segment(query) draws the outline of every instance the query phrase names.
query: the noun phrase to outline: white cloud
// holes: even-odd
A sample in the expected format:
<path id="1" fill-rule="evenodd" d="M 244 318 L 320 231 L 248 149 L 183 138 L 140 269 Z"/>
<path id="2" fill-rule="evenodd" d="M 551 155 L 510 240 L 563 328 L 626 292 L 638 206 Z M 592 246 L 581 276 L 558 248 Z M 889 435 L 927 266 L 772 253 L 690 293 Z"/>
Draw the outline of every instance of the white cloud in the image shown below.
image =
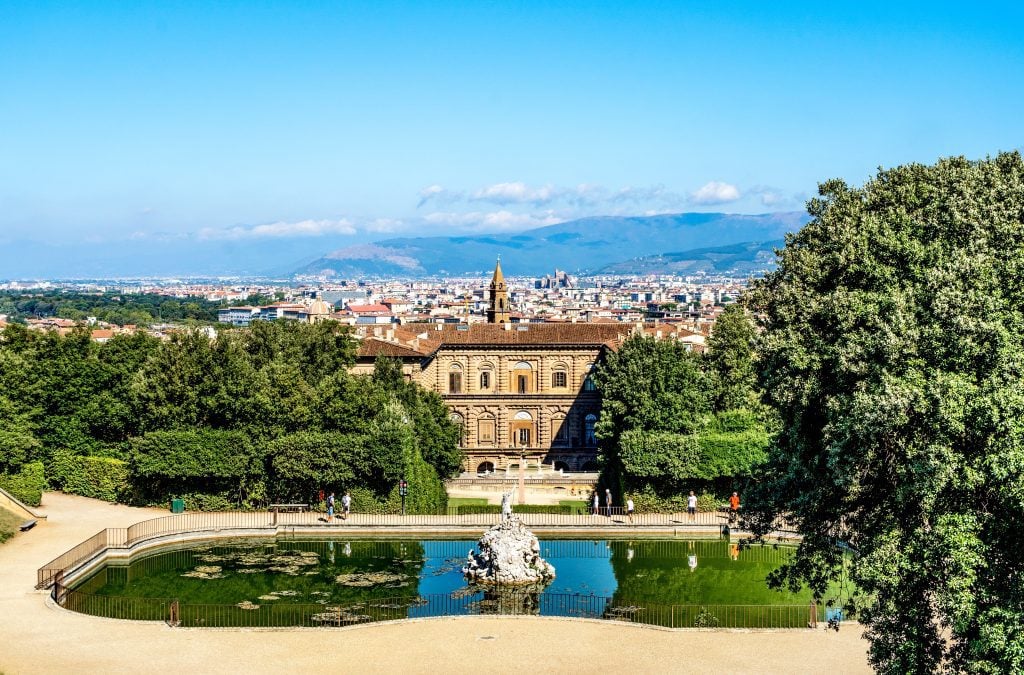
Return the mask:
<path id="1" fill-rule="evenodd" d="M 491 212 L 435 212 L 427 215 L 423 218 L 428 224 L 452 226 L 467 231 L 514 231 L 555 224 L 567 220 L 550 211 L 539 213 L 515 213 L 505 210 Z"/>
<path id="2" fill-rule="evenodd" d="M 473 193 L 469 200 L 487 202 L 499 205 L 518 204 L 526 204 L 541 205 L 548 204 L 562 197 L 564 191 L 549 185 L 538 187 L 531 187 L 522 182 L 507 182 L 494 184 L 480 189 Z"/>
<path id="3" fill-rule="evenodd" d="M 431 201 L 454 201 L 462 198 L 461 193 L 453 193 L 437 183 L 424 188 L 419 191 L 419 201 L 416 208 L 419 208 Z"/>
<path id="4" fill-rule="evenodd" d="M 343 218 L 336 220 L 314 220 L 310 219 L 294 222 L 286 222 L 282 221 L 252 226 L 236 226 L 228 228 L 202 228 L 197 235 L 200 240 L 235 240 L 265 238 L 313 237 L 331 234 L 341 234 L 350 235 L 356 233 L 356 227 L 347 219 Z"/>
<path id="5" fill-rule="evenodd" d="M 703 204 L 708 205 L 725 203 L 735 201 L 739 199 L 741 195 L 739 189 L 734 185 L 728 183 L 717 181 L 710 181 L 702 186 L 691 194 L 691 201 L 696 204 Z"/>

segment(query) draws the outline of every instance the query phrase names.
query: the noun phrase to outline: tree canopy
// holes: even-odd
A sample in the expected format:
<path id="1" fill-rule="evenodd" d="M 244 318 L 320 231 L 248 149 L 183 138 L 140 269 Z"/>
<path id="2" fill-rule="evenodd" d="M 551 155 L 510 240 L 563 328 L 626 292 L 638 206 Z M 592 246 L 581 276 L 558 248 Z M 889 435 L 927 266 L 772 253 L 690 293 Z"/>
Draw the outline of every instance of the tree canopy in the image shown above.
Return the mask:
<path id="1" fill-rule="evenodd" d="M 913 164 L 881 171 L 860 189 L 835 180 L 820 185 L 820 196 L 809 203 L 811 221 L 788 239 L 777 270 L 758 283 L 749 298 L 763 325 L 757 368 L 765 396 L 780 416 L 782 427 L 748 506 L 751 524 L 763 533 L 783 514 L 805 535 L 797 557 L 773 579 L 778 583 L 809 583 L 819 594 L 838 572 L 842 542 L 856 550 L 851 575 L 861 592 L 856 604 L 870 640 L 872 664 L 883 672 L 1021 672 L 1024 668 L 1024 438 L 1024 163 L 1017 152 L 985 160 L 945 159 L 932 166 Z"/>
<path id="2" fill-rule="evenodd" d="M 747 476 L 764 458 L 769 435 L 755 394 L 752 363 L 753 335 L 752 319 L 739 308 L 730 312 L 713 344 L 714 351 L 706 357 L 690 350 L 688 345 L 672 340 L 660 340 L 640 335 L 630 336 L 597 370 L 594 381 L 602 395 L 602 412 L 596 427 L 605 482 L 643 501 L 645 508 L 677 506 L 690 488 L 723 492 L 736 478 Z"/>
<path id="3" fill-rule="evenodd" d="M 411 507 L 437 508 L 445 502 L 440 480 L 456 473 L 462 464 L 458 425 L 450 421 L 441 397 L 403 379 L 398 364 L 382 359 L 373 378 L 349 374 L 356 346 L 347 329 L 333 322 L 310 324 L 282 321 L 254 323 L 249 329 L 220 331 L 213 340 L 203 331 L 182 331 L 163 342 L 143 335 L 117 336 L 103 344 L 92 341 L 85 329 L 63 336 L 10 324 L 0 336 L 0 479 L 23 484 L 22 468 L 35 461 L 43 461 L 52 487 L 61 487 L 66 476 L 81 477 L 108 468 L 117 475 L 107 485 L 122 485 L 125 470 L 129 478 L 123 498 L 158 504 L 171 496 L 185 496 L 189 508 L 254 506 L 275 499 L 306 501 L 320 489 L 364 489 L 363 506 L 374 500 L 387 505 L 400 475 L 415 476 L 419 483 Z M 94 456 L 109 456 L 115 463 L 75 461 Z M 86 489 L 89 482 L 76 478 L 71 484 Z"/>

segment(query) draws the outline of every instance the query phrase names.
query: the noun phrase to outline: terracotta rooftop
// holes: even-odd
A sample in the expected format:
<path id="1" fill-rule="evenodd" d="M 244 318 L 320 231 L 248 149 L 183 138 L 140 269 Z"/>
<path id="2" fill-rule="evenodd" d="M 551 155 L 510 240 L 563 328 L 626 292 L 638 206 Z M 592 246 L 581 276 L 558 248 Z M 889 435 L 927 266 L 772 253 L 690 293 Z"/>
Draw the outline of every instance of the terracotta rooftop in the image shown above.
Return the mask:
<path id="1" fill-rule="evenodd" d="M 633 327 L 622 323 L 614 324 L 572 323 L 511 324 L 499 324 L 447 325 L 430 332 L 430 338 L 438 340 L 444 345 L 450 344 L 463 345 L 555 345 L 560 344 L 583 345 L 604 345 L 613 346 L 630 333 Z"/>
<path id="2" fill-rule="evenodd" d="M 375 338 L 366 338 L 359 343 L 358 354 L 359 357 L 375 357 L 379 356 L 392 357 L 422 357 L 426 355 L 408 346 L 403 345 Z"/>
<path id="3" fill-rule="evenodd" d="M 365 305 L 349 305 L 347 308 L 350 312 L 358 314 L 359 313 L 380 313 L 389 314 L 391 313 L 391 309 L 385 305 L 381 304 L 369 304 Z"/>

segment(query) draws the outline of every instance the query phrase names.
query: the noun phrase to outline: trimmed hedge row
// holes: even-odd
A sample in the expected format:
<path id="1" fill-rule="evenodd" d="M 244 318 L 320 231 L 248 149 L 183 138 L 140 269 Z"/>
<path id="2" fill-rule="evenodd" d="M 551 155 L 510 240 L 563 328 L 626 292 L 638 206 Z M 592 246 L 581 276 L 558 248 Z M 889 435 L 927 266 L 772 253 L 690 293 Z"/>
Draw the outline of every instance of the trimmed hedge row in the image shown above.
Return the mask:
<path id="1" fill-rule="evenodd" d="M 573 515 L 586 510 L 568 505 L 513 505 L 513 513 L 528 513 Z M 496 504 L 478 505 L 461 505 L 449 508 L 449 512 L 458 515 L 497 514 L 501 512 L 501 506 Z"/>
<path id="2" fill-rule="evenodd" d="M 59 487 L 66 493 L 113 502 L 122 501 L 130 487 L 128 476 L 128 464 L 121 460 L 106 457 L 77 455 L 69 450 L 57 450 L 53 455 L 50 466 L 49 478 L 52 487 Z"/>
<path id="3" fill-rule="evenodd" d="M 42 462 L 33 462 L 23 465 L 18 473 L 12 474 L 0 474 L 0 487 L 25 504 L 31 506 L 40 506 L 42 493 L 46 486 L 45 472 Z"/>

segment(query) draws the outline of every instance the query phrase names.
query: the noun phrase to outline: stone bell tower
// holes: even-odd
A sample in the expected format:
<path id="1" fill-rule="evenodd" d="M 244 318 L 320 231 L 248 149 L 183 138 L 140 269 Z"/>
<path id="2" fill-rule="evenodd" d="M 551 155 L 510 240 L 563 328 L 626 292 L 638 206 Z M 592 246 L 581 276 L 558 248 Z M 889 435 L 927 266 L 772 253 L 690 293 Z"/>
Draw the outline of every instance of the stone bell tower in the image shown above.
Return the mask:
<path id="1" fill-rule="evenodd" d="M 488 323 L 505 323 L 510 321 L 508 296 L 507 288 L 502 271 L 499 257 L 497 261 L 493 276 L 489 288 L 489 295 L 490 303 L 487 315 L 487 319 Z"/>

